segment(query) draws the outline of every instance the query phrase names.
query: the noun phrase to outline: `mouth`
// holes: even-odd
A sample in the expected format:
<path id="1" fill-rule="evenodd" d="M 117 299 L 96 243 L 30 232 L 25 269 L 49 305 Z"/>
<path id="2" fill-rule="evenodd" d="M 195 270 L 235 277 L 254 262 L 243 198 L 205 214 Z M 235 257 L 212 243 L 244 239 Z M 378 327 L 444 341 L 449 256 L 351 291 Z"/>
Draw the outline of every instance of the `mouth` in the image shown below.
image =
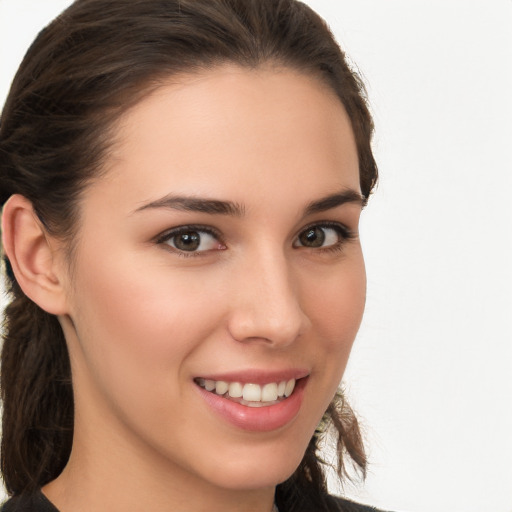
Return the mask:
<path id="1" fill-rule="evenodd" d="M 244 383 L 237 381 L 214 380 L 203 378 L 197 378 L 193 380 L 198 386 L 215 395 L 247 407 L 266 407 L 278 404 L 284 401 L 293 394 L 297 382 L 294 378 L 286 380 L 282 380 L 260 384 L 248 382 Z"/>
<path id="2" fill-rule="evenodd" d="M 215 417 L 227 422 L 236 428 L 254 432 L 268 432 L 285 427 L 293 423 L 301 410 L 310 373 L 307 369 L 289 369 L 277 371 L 270 371 L 254 369 L 245 370 L 213 375 L 203 375 L 193 379 L 194 384 L 197 391 L 210 411 L 214 413 Z"/>

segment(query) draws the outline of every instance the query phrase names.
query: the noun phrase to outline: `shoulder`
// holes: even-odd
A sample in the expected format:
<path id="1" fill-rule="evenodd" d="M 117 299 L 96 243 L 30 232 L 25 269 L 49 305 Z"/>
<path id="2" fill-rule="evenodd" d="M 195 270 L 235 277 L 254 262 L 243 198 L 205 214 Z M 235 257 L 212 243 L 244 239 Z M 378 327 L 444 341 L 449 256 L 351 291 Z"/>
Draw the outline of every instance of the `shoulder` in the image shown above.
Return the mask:
<path id="1" fill-rule="evenodd" d="M 333 505 L 332 510 L 342 512 L 387 512 L 371 506 L 364 505 L 345 499 L 337 497 L 330 496 L 329 499 Z"/>
<path id="2" fill-rule="evenodd" d="M 336 496 L 328 493 L 314 493 L 304 489 L 304 486 L 300 487 L 296 486 L 291 489 L 283 489 L 278 486 L 276 493 L 276 504 L 280 512 L 391 512 L 378 509 L 372 506 L 360 504 L 345 498 Z"/>
<path id="3" fill-rule="evenodd" d="M 360 504 L 344 498 L 338 497 L 331 495 L 324 495 L 323 500 L 326 510 L 329 510 L 329 512 L 387 512 L 374 507 Z M 305 509 L 301 512 L 316 512 L 312 510 L 307 510 Z"/>
<path id="4" fill-rule="evenodd" d="M 11 498 L 2 505 L 0 507 L 0 512 L 59 512 L 46 498 L 42 493 L 38 492 L 33 494 L 17 496 Z"/>

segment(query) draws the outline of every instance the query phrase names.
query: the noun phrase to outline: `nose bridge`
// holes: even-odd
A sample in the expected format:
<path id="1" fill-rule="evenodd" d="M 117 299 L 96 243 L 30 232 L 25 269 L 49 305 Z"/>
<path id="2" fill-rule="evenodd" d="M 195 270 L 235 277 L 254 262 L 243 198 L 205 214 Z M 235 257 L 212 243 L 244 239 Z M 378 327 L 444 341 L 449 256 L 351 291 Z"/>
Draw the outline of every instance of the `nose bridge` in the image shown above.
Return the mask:
<path id="1" fill-rule="evenodd" d="M 232 305 L 232 312 L 230 322 L 230 331 L 233 337 L 239 341 L 262 340 L 274 345 L 286 345 L 293 342 L 302 332 L 308 323 L 308 319 L 301 307 L 298 283 L 294 282 L 294 273 L 284 251 L 266 249 L 262 246 L 252 257 L 246 260 L 237 277 L 237 284 L 236 303 Z"/>

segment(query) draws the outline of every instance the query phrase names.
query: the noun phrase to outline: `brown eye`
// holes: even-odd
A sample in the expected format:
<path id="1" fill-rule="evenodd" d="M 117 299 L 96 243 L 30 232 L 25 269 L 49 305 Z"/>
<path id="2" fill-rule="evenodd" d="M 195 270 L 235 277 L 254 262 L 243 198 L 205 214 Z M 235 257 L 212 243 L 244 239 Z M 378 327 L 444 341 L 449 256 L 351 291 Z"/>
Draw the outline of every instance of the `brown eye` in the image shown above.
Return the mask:
<path id="1" fill-rule="evenodd" d="M 182 233 L 173 237 L 174 247 L 180 250 L 187 251 L 194 251 L 198 249 L 200 245 L 201 241 L 201 237 L 199 233 L 191 231 L 193 232 Z"/>
<path id="2" fill-rule="evenodd" d="M 347 239 L 351 238 L 351 235 L 347 228 L 341 225 L 320 224 L 309 227 L 301 232 L 299 234 L 294 244 L 294 247 L 321 248 L 325 248 L 339 246 Z"/>
<path id="3" fill-rule="evenodd" d="M 216 249 L 219 250 L 226 248 L 223 245 L 214 234 L 204 229 L 179 228 L 168 233 L 158 241 L 164 243 L 176 250 L 185 253 L 198 253 Z"/>
<path id="4" fill-rule="evenodd" d="M 306 230 L 302 232 L 299 236 L 300 245 L 308 247 L 321 247 L 324 243 L 326 237 L 324 231 L 324 229 L 318 226 L 316 226 Z"/>

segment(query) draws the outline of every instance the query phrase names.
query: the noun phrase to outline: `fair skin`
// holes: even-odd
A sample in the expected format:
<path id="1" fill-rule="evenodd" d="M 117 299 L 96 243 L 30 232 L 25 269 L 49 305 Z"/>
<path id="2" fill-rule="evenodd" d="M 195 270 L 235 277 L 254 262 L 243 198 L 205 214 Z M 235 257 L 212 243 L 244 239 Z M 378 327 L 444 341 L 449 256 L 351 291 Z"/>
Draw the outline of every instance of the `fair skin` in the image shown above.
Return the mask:
<path id="1" fill-rule="evenodd" d="M 4 241 L 15 268 L 32 265 L 30 276 L 44 270 L 47 281 L 18 277 L 42 307 L 59 316 L 71 357 L 76 412 L 73 451 L 64 473 L 42 490 L 62 512 L 155 510 L 172 512 L 271 511 L 275 486 L 290 476 L 298 465 L 317 424 L 335 392 L 344 370 L 364 309 L 366 283 L 363 258 L 357 234 L 361 205 L 357 153 L 349 120 L 337 96 L 317 80 L 292 70 L 269 68 L 245 70 L 232 66 L 224 66 L 195 75 L 175 77 L 127 113 L 116 128 L 116 144 L 105 162 L 107 172 L 85 190 L 80 206 L 80 224 L 71 266 L 60 244 L 48 237 L 27 245 L 38 256 L 15 255 L 15 241 Z M 264 385 L 297 379 L 292 395 L 261 407 L 249 407 L 202 389 L 203 379 Z M 5 208 L 6 225 L 37 228 L 28 204 L 18 197 Z M 44 293 L 36 290 L 46 282 Z"/>

